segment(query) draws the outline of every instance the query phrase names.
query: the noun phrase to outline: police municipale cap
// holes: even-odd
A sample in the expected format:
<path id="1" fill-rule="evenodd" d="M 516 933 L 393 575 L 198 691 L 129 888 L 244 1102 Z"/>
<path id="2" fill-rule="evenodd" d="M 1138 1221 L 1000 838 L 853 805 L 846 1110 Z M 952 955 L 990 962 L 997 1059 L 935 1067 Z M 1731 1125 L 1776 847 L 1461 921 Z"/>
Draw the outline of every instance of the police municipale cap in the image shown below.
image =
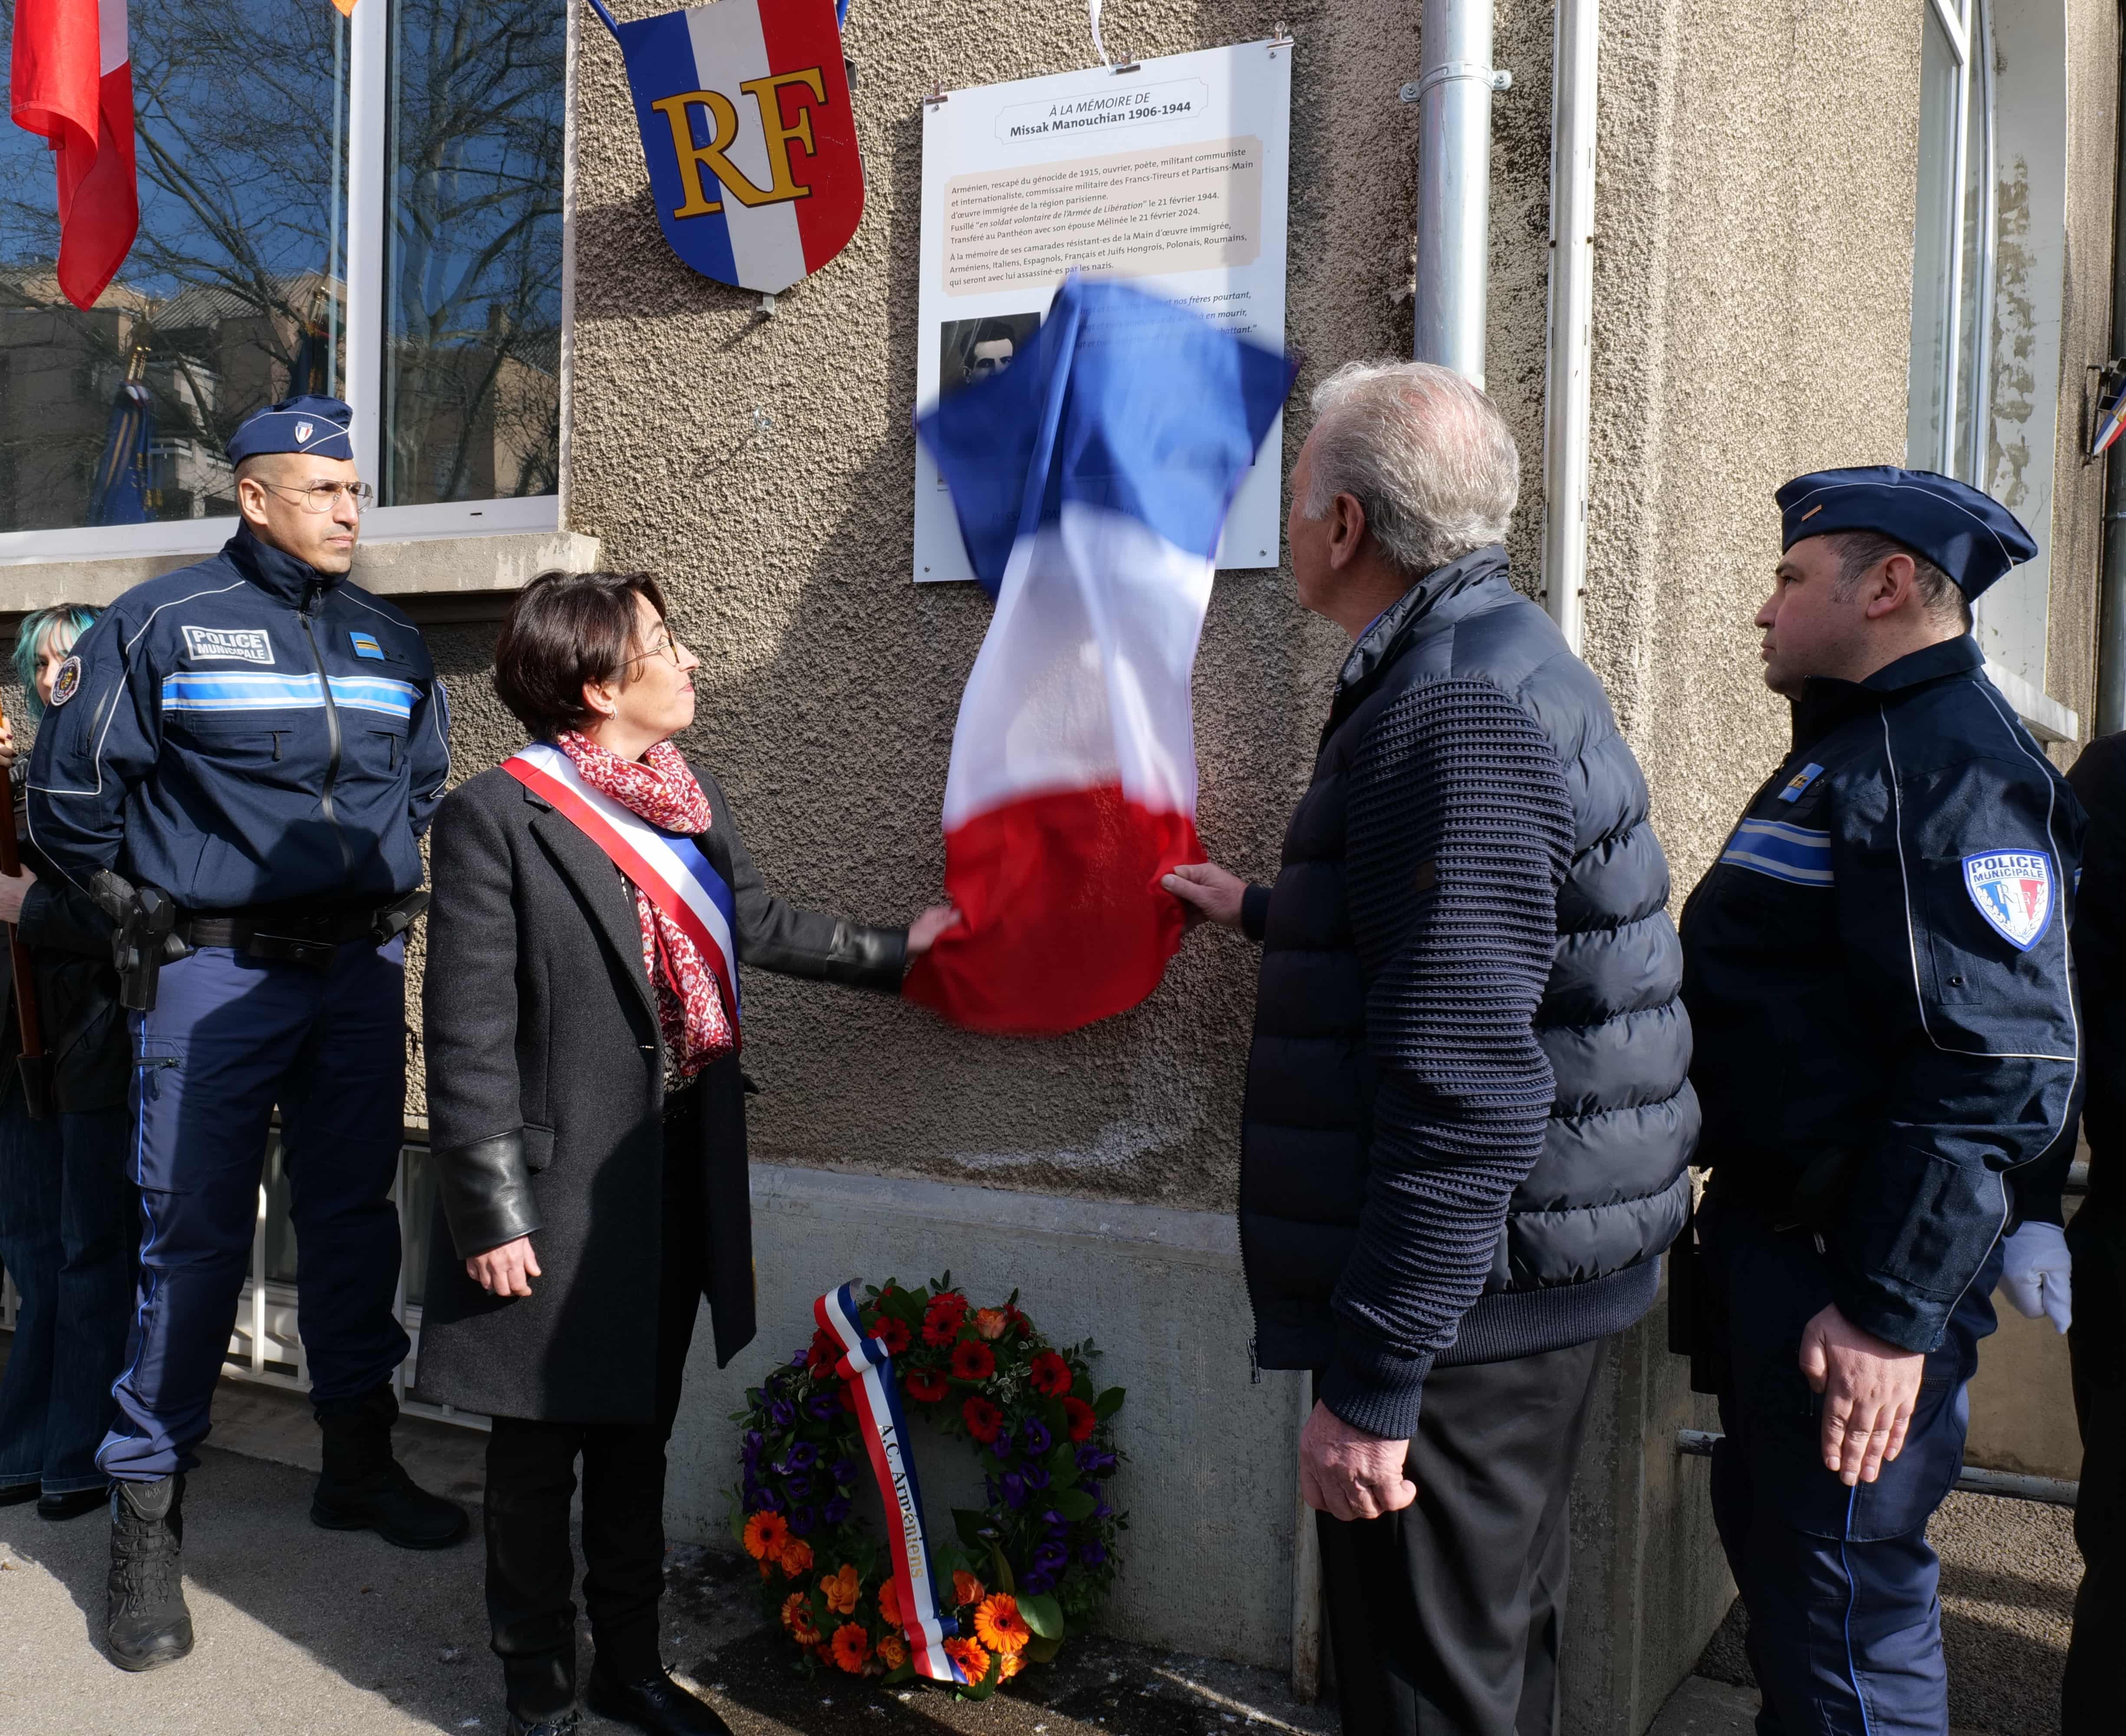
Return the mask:
<path id="1" fill-rule="evenodd" d="M 1783 550 L 1807 537 L 1841 531 L 1872 531 L 1899 541 L 1941 569 L 1972 601 L 2016 565 L 2034 557 L 2038 545 L 2015 516 L 1988 495 L 1951 476 L 1886 465 L 1828 469 L 1795 478 L 1774 494 L 1783 516 Z"/>
<path id="2" fill-rule="evenodd" d="M 305 395 L 285 399 L 253 412 L 241 423 L 227 443 L 226 454 L 231 464 L 254 455 L 279 453 L 300 453 L 322 458 L 352 460 L 354 454 L 347 431 L 352 412 L 345 402 L 322 396 Z"/>

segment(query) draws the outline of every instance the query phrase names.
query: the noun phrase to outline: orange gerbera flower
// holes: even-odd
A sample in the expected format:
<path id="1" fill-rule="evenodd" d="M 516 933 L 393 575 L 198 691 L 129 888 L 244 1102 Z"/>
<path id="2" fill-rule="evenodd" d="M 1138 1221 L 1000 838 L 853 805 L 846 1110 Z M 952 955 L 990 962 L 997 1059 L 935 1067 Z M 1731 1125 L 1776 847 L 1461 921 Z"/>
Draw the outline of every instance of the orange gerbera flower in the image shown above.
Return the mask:
<path id="1" fill-rule="evenodd" d="M 813 1551 L 809 1543 L 801 1539 L 791 1538 L 784 1545 L 780 1559 L 781 1569 L 787 1578 L 796 1578 L 810 1570 L 814 1560 Z"/>
<path id="2" fill-rule="evenodd" d="M 953 1604 L 956 1608 L 981 1602 L 986 1595 L 980 1581 L 971 1573 L 963 1570 L 956 1570 L 953 1576 Z"/>
<path id="3" fill-rule="evenodd" d="M 831 1611 L 837 1615 L 850 1616 L 855 1613 L 860 1593 L 860 1580 L 853 1564 L 844 1564 L 837 1573 L 821 1578 L 820 1583 Z"/>
<path id="4" fill-rule="evenodd" d="M 889 1634 L 880 1637 L 876 1646 L 876 1653 L 880 1662 L 889 1671 L 898 1669 L 907 1659 L 907 1649 L 905 1643 L 898 1635 Z"/>
<path id="5" fill-rule="evenodd" d="M 832 1650 L 835 1663 L 846 1672 L 859 1673 L 871 1650 L 868 1638 L 863 1628 L 853 1622 L 838 1627 L 832 1640 Z"/>
<path id="6" fill-rule="evenodd" d="M 1001 1592 L 992 1595 L 978 1606 L 973 1620 L 976 1636 L 988 1649 L 1001 1653 L 1017 1653 L 1026 1645 L 1032 1635 L 1020 1612 L 1014 1596 Z"/>
<path id="7" fill-rule="evenodd" d="M 794 1592 L 784 1600 L 781 1612 L 783 1624 L 799 1644 L 808 1645 L 818 1643 L 820 1636 L 811 1620 L 808 1599 L 804 1592 Z"/>
<path id="8" fill-rule="evenodd" d="M 789 1536 L 787 1521 L 778 1513 L 763 1510 L 754 1513 L 746 1521 L 743 1535 L 744 1545 L 749 1555 L 757 1560 L 780 1556 Z"/>
<path id="9" fill-rule="evenodd" d="M 990 1656 L 980 1644 L 971 1639 L 955 1638 L 943 1641 L 944 1650 L 959 1665 L 970 1684 L 980 1683 L 987 1676 Z"/>
<path id="10" fill-rule="evenodd" d="M 890 1627 L 899 1630 L 904 1625 L 900 1608 L 896 1582 L 889 1577 L 881 1586 L 877 1600 L 881 1616 Z"/>
<path id="11" fill-rule="evenodd" d="M 999 1682 L 1007 1682 L 1017 1675 L 1026 1666 L 1023 1654 L 1014 1652 L 999 1653 Z"/>

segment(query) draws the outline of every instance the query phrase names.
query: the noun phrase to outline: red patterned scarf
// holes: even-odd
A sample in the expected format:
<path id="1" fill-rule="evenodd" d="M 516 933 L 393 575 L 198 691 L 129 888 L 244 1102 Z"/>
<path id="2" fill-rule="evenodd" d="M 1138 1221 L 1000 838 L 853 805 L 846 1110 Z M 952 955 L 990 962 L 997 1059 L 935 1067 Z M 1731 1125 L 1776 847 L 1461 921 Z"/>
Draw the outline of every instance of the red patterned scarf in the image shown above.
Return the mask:
<path id="1" fill-rule="evenodd" d="M 660 1026 L 678 1076 L 687 1079 L 735 1046 L 735 1026 L 717 983 L 692 940 L 637 888 L 634 889 L 646 970 L 654 989 Z M 693 836 L 710 830 L 711 806 L 681 753 L 667 742 L 652 746 L 640 762 L 624 761 L 577 731 L 564 731 L 555 738 L 586 783 L 664 832 Z"/>

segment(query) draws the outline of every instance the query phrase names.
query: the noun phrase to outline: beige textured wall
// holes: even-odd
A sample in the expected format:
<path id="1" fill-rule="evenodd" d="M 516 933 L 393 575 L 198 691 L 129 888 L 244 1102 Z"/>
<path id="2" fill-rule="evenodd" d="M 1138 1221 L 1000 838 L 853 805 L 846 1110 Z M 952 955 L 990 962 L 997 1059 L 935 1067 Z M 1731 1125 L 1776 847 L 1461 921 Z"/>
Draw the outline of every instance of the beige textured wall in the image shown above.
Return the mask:
<path id="1" fill-rule="evenodd" d="M 705 656 L 698 722 L 684 745 L 719 771 L 769 883 L 792 898 L 873 920 L 904 920 L 936 892 L 943 867 L 938 818 L 957 702 L 990 611 L 973 587 L 914 587 L 909 581 L 922 93 L 1073 68 L 1093 58 L 1081 0 L 1038 0 L 999 31 L 995 13 L 957 0 L 857 6 L 848 20 L 869 192 L 864 225 L 846 252 L 761 318 L 757 297 L 716 287 L 678 265 L 658 237 L 619 56 L 602 30 L 586 29 L 580 72 L 577 287 L 570 526 L 602 536 L 608 560 L 666 574 L 681 630 Z M 1196 936 L 1146 1007 L 1073 1038 L 1032 1044 L 967 1036 L 907 1007 L 754 976 L 749 984 L 755 1154 L 773 1161 L 911 1173 L 1221 1208 L 1232 1201 L 1240 1078 L 1254 985 L 1251 950 L 1225 936 Z M 1348 358 L 1407 348 L 1408 227 L 1415 120 L 1395 90 L 1417 67 L 1415 5 L 1117 2 L 1105 12 L 1108 44 L 1141 57 L 1265 36 L 1281 17 L 1296 31 L 1289 337 L 1308 357 L 1301 387 Z M 1287 576 L 1264 571 L 1220 577 L 1196 679 L 1205 840 L 1221 858 L 1256 876 L 1271 871 L 1285 814 L 1302 786 L 1339 642 L 1291 601 Z M 1498 57 L 1521 76 L 1500 107 L 1493 380 L 1536 465 L 1540 441 L 1550 26 L 1547 7 L 1502 7 Z M 491 763 L 514 742 L 485 715 L 461 718 L 458 750 L 467 769 Z M 773 416 L 772 432 L 753 436 L 755 409 Z"/>
<path id="2" fill-rule="evenodd" d="M 1709 862 L 1750 792 L 1785 753 L 1787 708 L 1762 688 L 1752 616 L 1766 593 L 1779 545 L 1773 490 L 1792 476 L 1821 466 L 1902 461 L 1915 200 L 1920 8 L 1907 0 L 1742 7 L 1723 0 L 1641 0 L 1604 5 L 1588 656 L 1604 677 L 1648 774 L 1680 901 Z"/>

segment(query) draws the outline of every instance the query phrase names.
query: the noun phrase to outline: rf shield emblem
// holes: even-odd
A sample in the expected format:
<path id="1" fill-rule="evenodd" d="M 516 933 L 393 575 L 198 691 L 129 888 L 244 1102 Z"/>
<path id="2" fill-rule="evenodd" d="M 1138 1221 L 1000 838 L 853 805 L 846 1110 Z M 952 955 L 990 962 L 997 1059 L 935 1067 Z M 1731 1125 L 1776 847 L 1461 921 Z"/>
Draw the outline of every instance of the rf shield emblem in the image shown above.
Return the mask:
<path id="1" fill-rule="evenodd" d="M 2053 877 L 2049 857 L 2042 852 L 1996 851 L 1972 855 L 1963 860 L 1963 875 L 1967 889 L 1976 908 L 1989 925 L 2020 951 L 2027 951 L 2046 932 L 2053 910 Z"/>
<path id="2" fill-rule="evenodd" d="M 602 0 L 591 0 L 622 50 L 661 229 L 673 252 L 691 268 L 719 282 L 768 294 L 787 288 L 830 261 L 853 236 L 863 210 L 863 176 L 834 0 L 729 0 L 618 23 Z"/>

